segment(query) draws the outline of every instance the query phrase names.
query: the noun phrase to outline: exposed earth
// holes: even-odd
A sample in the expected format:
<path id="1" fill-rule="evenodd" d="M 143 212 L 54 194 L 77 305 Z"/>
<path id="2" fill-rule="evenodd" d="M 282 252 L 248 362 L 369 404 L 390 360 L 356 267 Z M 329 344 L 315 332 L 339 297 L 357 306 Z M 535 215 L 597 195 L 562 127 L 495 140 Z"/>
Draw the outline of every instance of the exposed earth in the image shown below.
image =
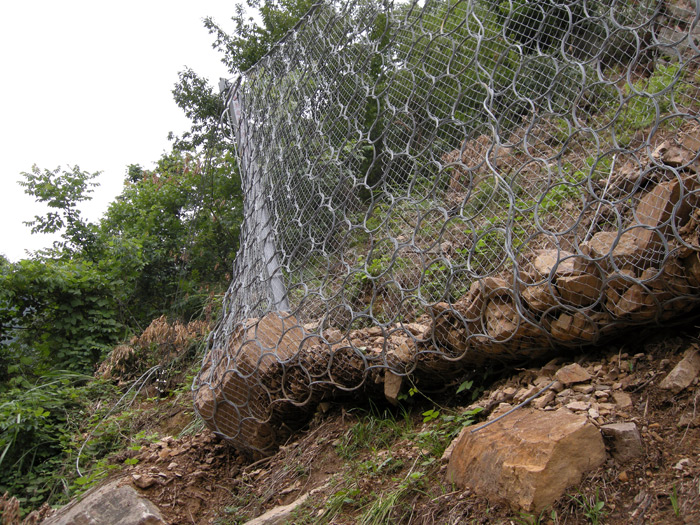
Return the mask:
<path id="1" fill-rule="evenodd" d="M 456 394 L 460 385 L 449 385 L 444 392 L 427 397 L 413 390 L 403 393 L 400 407 L 323 403 L 311 423 L 271 457 L 255 461 L 244 456 L 206 429 L 191 435 L 193 414 L 190 409 L 173 410 L 173 399 L 164 399 L 162 417 L 148 422 L 145 432 L 165 436 L 137 450 L 124 450 L 110 457 L 110 462 L 120 466 L 111 478 L 133 486 L 160 509 L 165 523 L 244 523 L 278 506 L 290 504 L 306 494 L 312 494 L 280 523 L 435 523 L 621 523 L 700 523 L 700 389 L 697 378 L 677 393 L 660 387 L 661 382 L 684 356 L 698 351 L 698 326 L 689 325 L 661 330 L 648 330 L 603 348 L 561 358 L 526 369 L 478 371 L 464 379 L 475 383 Z M 548 411 L 563 406 L 575 413 L 585 414 L 595 427 L 618 422 L 635 423 L 641 437 L 641 456 L 621 461 L 613 456 L 610 440 L 605 441 L 607 453 L 603 466 L 585 474 L 579 485 L 569 487 L 556 503 L 537 513 L 527 513 L 495 499 L 488 500 L 469 488 L 462 489 L 446 479 L 448 458 L 443 452 L 464 424 L 477 424 L 491 413 L 519 403 L 569 363 L 578 363 L 590 377 L 570 385 L 554 385 L 531 403 L 536 409 Z M 19 523 L 6 505 L 2 523 Z M 153 398 L 143 399 L 142 404 L 154 403 Z"/>

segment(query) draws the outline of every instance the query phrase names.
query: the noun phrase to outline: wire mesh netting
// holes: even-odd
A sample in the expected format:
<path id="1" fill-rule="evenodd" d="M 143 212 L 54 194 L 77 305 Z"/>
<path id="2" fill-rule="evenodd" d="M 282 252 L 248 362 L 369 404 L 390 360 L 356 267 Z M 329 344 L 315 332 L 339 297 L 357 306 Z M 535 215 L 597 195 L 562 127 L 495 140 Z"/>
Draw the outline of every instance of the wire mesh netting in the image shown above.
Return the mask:
<path id="1" fill-rule="evenodd" d="M 317 4 L 265 58 L 228 87 L 226 121 L 237 150 L 246 199 L 241 244 L 221 320 L 210 339 L 210 349 L 194 385 L 195 406 L 209 426 L 247 452 L 269 453 L 326 398 L 342 396 L 385 396 L 395 402 L 404 378 L 425 389 L 444 387 L 471 370 L 497 362 L 523 363 L 556 351 L 596 344 L 629 327 L 687 317 L 700 298 L 700 189 L 700 31 L 698 2 L 649 0 L 609 1 L 431 1 L 412 3 L 351 0 Z"/>

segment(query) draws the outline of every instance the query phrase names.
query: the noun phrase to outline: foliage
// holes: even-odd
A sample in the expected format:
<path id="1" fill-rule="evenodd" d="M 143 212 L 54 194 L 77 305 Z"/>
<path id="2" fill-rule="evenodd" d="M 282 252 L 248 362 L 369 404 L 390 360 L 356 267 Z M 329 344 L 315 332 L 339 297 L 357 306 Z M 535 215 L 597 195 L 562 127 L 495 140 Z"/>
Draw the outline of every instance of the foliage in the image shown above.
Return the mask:
<path id="1" fill-rule="evenodd" d="M 91 377 L 64 372 L 55 372 L 44 376 L 39 384 L 33 385 L 24 380 L 14 382 L 13 386 L 0 394 L 0 471 L 4 472 L 0 479 L 0 493 L 8 491 L 17 497 L 25 509 L 38 506 L 46 500 L 53 503 L 65 501 L 69 495 L 66 491 L 66 479 L 70 477 L 70 466 L 66 458 L 71 444 L 83 421 L 81 411 L 85 409 L 88 402 L 111 391 L 98 382 L 81 386 Z"/>
<path id="2" fill-rule="evenodd" d="M 312 6 L 314 0 L 277 0 L 261 2 L 260 0 L 245 0 L 245 4 L 241 3 L 236 5 L 236 12 L 232 19 L 235 28 L 231 34 L 226 31 L 209 16 L 204 21 L 205 28 L 216 38 L 211 46 L 221 54 L 221 61 L 232 76 L 249 68 L 267 53 L 273 45 L 287 33 Z M 219 125 L 224 103 L 206 79 L 190 68 L 179 73 L 179 79 L 172 92 L 177 104 L 191 121 L 191 128 L 178 137 L 173 133 L 169 133 L 169 139 L 174 141 L 174 149 L 180 151 L 194 151 L 203 146 L 208 151 L 215 149 L 221 144 L 223 138 Z"/>
<path id="3" fill-rule="evenodd" d="M 0 300 L 6 304 L 0 312 L 0 325 L 12 325 L 14 338 L 0 348 L 0 362 L 3 356 L 21 356 L 20 361 L 7 366 L 4 371 L 6 378 L 19 373 L 22 366 L 31 366 L 29 375 L 53 369 L 65 369 L 82 373 L 91 371 L 94 364 L 100 360 L 117 340 L 121 326 L 117 319 L 116 299 L 119 294 L 119 283 L 108 279 L 91 261 L 69 260 L 33 259 L 20 261 L 9 266 L 0 276 Z"/>
<path id="4" fill-rule="evenodd" d="M 21 173 L 25 180 L 18 183 L 25 188 L 25 192 L 35 198 L 37 202 L 44 203 L 48 206 L 49 210 L 44 216 L 35 216 L 34 220 L 24 223 L 31 228 L 32 233 L 62 233 L 62 241 L 54 243 L 54 249 L 58 251 L 62 250 L 72 253 L 81 249 L 85 252 L 89 252 L 95 240 L 94 225 L 85 222 L 78 207 L 80 203 L 91 200 L 89 195 L 98 184 L 91 181 L 99 176 L 100 172 L 90 173 L 83 171 L 77 165 L 68 170 L 62 171 L 60 167 L 53 170 L 41 169 L 34 164 L 31 171 Z"/>
<path id="5" fill-rule="evenodd" d="M 615 132 L 618 143 L 622 146 L 627 146 L 638 131 L 646 129 L 659 119 L 659 116 L 669 112 L 672 108 L 672 96 L 669 90 L 681 77 L 682 73 L 679 64 L 659 64 L 648 78 L 639 79 L 631 85 L 625 84 L 623 91 L 626 98 L 625 103 L 617 111 L 621 112 L 615 123 Z"/>
<path id="6" fill-rule="evenodd" d="M 237 249 L 240 224 L 242 220 L 242 197 L 236 164 L 231 154 L 218 156 L 204 164 L 199 157 L 181 153 L 173 153 L 162 157 L 154 171 L 142 171 L 137 181 L 127 181 L 123 192 L 110 206 L 100 226 L 100 234 L 108 244 L 107 253 L 121 251 L 120 259 L 111 259 L 116 263 L 133 258 L 128 264 L 120 263 L 110 271 L 120 273 L 129 291 L 124 304 L 131 318 L 142 324 L 166 311 L 184 318 L 197 314 L 211 291 L 218 290 L 228 279 L 227 275 Z"/>

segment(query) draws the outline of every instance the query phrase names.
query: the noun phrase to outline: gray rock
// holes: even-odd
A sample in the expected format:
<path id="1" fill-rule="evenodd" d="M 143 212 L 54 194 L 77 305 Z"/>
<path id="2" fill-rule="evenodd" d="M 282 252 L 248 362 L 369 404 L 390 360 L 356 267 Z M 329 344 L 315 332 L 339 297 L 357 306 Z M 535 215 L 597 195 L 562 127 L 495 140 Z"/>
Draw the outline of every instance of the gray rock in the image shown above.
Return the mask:
<path id="1" fill-rule="evenodd" d="M 88 491 L 81 500 L 72 502 L 44 521 L 42 525 L 166 525 L 158 509 L 153 503 L 139 495 L 135 489 L 129 485 L 117 486 L 122 480 L 115 480 L 92 490 Z"/>
<path id="2" fill-rule="evenodd" d="M 613 457 L 620 463 L 625 463 L 633 459 L 642 455 L 644 451 L 643 446 L 639 432 L 635 423 L 630 422 L 626 423 L 620 423 L 608 424 L 601 427 L 601 431 L 606 441 L 610 447 Z"/>

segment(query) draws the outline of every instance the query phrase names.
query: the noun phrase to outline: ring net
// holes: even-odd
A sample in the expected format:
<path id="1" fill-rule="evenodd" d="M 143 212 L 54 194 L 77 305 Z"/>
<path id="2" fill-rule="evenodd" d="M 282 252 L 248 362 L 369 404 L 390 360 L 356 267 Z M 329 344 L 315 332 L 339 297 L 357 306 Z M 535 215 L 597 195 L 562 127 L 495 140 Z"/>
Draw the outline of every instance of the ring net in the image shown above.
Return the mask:
<path id="1" fill-rule="evenodd" d="M 241 243 L 220 322 L 210 338 L 210 349 L 193 387 L 196 409 L 209 426 L 245 451 L 268 454 L 308 417 L 323 398 L 385 396 L 393 401 L 406 378 L 422 389 L 445 388 L 469 371 L 495 363 L 521 363 L 570 348 L 596 344 L 635 325 L 666 322 L 689 315 L 700 297 L 699 182 L 700 119 L 700 8 L 697 2 L 648 0 L 610 1 L 432 1 L 409 3 L 352 0 L 317 4 L 268 55 L 228 88 L 225 121 L 236 149 L 246 198 Z"/>

